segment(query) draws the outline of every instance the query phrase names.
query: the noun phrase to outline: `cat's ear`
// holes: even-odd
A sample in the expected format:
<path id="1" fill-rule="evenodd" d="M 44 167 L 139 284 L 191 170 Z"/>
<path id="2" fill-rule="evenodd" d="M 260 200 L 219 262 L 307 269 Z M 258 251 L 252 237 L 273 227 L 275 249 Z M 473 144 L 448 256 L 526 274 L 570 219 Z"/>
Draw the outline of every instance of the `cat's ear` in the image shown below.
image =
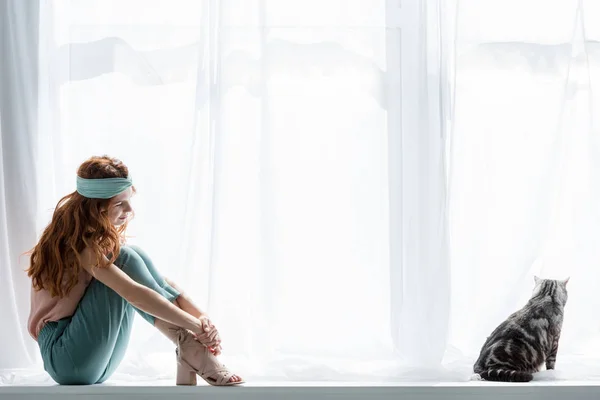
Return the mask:
<path id="1" fill-rule="evenodd" d="M 562 281 L 562 283 L 566 288 L 566 286 L 570 279 L 570 277 L 566 278 L 566 279 Z"/>
<path id="2" fill-rule="evenodd" d="M 534 276 L 534 281 L 536 285 L 540 283 L 543 280 L 538 277 L 539 276 Z"/>

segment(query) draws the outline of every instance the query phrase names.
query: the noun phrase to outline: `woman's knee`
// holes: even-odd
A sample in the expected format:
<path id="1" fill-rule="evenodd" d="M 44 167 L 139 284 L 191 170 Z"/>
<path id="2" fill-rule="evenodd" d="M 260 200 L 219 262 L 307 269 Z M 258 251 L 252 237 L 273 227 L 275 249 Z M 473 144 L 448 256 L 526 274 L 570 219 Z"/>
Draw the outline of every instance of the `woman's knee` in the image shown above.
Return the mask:
<path id="1" fill-rule="evenodd" d="M 120 249 L 119 254 L 115 262 L 116 265 L 122 268 L 125 266 L 134 266 L 137 264 L 144 264 L 143 260 L 139 254 L 130 246 L 121 246 Z"/>
<path id="2" fill-rule="evenodd" d="M 137 282 L 146 286 L 151 284 L 147 267 L 144 261 L 138 253 L 128 246 L 122 246 L 119 255 L 115 261 L 115 263 L 124 273 Z"/>
<path id="3" fill-rule="evenodd" d="M 147 253 L 140 247 L 136 245 L 128 245 L 125 247 L 127 247 L 131 250 L 132 250 L 136 253 L 143 259 L 147 259 L 148 257 Z"/>
<path id="4" fill-rule="evenodd" d="M 162 294 L 163 291 L 161 285 L 152 274 L 144 260 L 135 250 L 128 246 L 122 246 L 120 252 L 119 256 L 115 262 L 120 269 L 132 279 L 138 283 L 154 290 Z"/>

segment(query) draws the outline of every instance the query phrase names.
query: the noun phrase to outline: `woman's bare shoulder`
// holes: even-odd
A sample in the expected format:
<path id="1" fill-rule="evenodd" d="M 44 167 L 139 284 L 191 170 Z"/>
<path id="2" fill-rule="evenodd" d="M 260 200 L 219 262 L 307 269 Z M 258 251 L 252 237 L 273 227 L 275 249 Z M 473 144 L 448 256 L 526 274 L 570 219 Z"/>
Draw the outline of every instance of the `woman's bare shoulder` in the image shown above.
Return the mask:
<path id="1" fill-rule="evenodd" d="M 80 253 L 80 258 L 83 265 L 84 266 L 95 265 L 97 262 L 96 255 L 93 250 L 89 247 L 85 247 Z"/>

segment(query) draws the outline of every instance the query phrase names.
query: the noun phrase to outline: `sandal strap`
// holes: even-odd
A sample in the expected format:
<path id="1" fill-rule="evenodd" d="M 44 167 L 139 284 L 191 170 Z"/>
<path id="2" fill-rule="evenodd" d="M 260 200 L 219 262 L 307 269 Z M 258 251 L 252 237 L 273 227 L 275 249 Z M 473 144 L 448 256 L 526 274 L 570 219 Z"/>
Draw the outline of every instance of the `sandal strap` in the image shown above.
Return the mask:
<path id="1" fill-rule="evenodd" d="M 176 350 L 177 358 L 191 370 L 195 372 L 208 382 L 208 377 L 216 381 L 208 383 L 221 386 L 230 384 L 229 381 L 235 374 L 228 369 L 225 365 L 221 363 L 206 349 L 206 357 L 202 361 L 201 367 L 198 371 L 188 363 L 183 357 L 183 352 L 182 345 L 185 340 L 188 333 L 182 329 L 179 332 L 178 342 Z"/>
<path id="2" fill-rule="evenodd" d="M 225 385 L 229 383 L 229 381 L 234 374 L 226 368 L 217 368 L 215 369 L 209 370 L 201 373 L 201 377 L 206 380 L 209 378 L 214 379 L 216 385 Z"/>

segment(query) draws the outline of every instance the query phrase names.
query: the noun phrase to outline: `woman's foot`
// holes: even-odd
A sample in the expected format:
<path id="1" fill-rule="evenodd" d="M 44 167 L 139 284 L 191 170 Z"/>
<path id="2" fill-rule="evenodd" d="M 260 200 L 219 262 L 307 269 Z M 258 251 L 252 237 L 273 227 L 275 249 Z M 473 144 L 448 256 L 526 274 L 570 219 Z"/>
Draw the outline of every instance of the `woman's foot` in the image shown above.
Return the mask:
<path id="1" fill-rule="evenodd" d="M 196 385 L 196 374 L 203 378 L 207 383 L 218 386 L 227 385 L 236 385 L 244 382 L 241 377 L 232 373 L 221 363 L 218 360 L 207 347 L 196 341 L 192 333 L 184 329 L 180 329 L 178 333 L 177 359 L 178 361 L 177 385 Z"/>

